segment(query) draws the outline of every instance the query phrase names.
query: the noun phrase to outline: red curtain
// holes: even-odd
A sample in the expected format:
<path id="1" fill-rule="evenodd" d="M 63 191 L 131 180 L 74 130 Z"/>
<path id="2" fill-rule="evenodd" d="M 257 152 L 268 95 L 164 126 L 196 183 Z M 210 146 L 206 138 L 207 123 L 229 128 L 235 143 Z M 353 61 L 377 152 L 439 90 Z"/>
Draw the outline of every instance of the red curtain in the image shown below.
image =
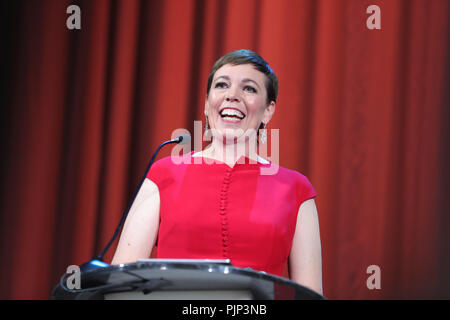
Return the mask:
<path id="1" fill-rule="evenodd" d="M 143 0 L 87 1 L 42 0 L 38 1 L 10 1 L 2 4 L 3 58 L 2 76 L 5 83 L 2 89 L 1 144 L 0 297 L 8 299 L 48 299 L 53 287 L 70 264 L 81 264 L 100 252 L 110 238 L 140 179 L 152 154 L 160 142 L 169 139 L 174 129 L 185 128 L 193 133 L 193 120 L 202 120 L 207 76 L 214 61 L 228 51 L 245 48 L 259 52 L 278 74 L 280 88 L 277 109 L 269 129 L 280 128 L 280 165 L 305 173 L 316 189 L 322 241 L 324 295 L 331 299 L 379 299 L 450 298 L 450 257 L 449 147 L 450 3 L 446 0 L 389 1 L 367 0 L 277 0 L 217 1 L 195 0 L 147 1 Z M 81 30 L 69 30 L 66 26 L 67 6 L 77 4 L 81 10 Z M 379 5 L 382 29 L 369 30 L 366 25 L 369 5 Z M 380 266 L 381 289 L 368 290 L 369 265 Z M 105 258 L 109 263 L 115 249 L 114 245 Z M 170 154 L 168 147 L 159 157 Z"/>

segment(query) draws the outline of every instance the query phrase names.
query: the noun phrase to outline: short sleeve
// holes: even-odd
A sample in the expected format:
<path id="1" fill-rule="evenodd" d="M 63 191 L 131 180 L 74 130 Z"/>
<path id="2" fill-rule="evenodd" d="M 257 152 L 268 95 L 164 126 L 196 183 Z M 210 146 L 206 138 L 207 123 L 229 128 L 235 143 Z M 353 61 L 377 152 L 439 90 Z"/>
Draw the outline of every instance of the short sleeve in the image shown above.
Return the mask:
<path id="1" fill-rule="evenodd" d="M 147 174 L 146 178 L 150 179 L 153 182 L 161 189 L 173 182 L 174 170 L 176 170 L 176 166 L 171 163 L 170 157 L 165 157 L 155 162 L 152 166 Z"/>
<path id="2" fill-rule="evenodd" d="M 307 200 L 314 198 L 318 195 L 317 194 L 314 188 L 308 178 L 303 175 L 301 175 L 301 179 L 300 184 L 301 182 L 301 187 L 299 187 L 300 193 L 298 194 L 299 200 L 300 205 Z"/>
<path id="3" fill-rule="evenodd" d="M 150 169 L 146 176 L 149 179 L 155 183 L 159 189 L 168 187 L 181 177 L 183 177 L 186 169 L 185 161 L 188 156 L 167 156 L 155 162 Z"/>
<path id="4" fill-rule="evenodd" d="M 155 162 L 147 173 L 146 179 L 147 178 L 151 180 L 156 183 L 156 182 L 160 180 L 160 179 L 163 175 L 164 170 L 166 166 L 165 163 L 165 159 L 162 159 Z"/>

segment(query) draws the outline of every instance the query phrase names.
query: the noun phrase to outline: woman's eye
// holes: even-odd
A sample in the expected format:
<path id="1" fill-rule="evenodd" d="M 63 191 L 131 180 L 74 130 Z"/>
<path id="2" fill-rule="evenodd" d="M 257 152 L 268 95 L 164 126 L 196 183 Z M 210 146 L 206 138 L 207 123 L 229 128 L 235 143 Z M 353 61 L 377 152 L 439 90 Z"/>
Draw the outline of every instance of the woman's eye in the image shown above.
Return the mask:
<path id="1" fill-rule="evenodd" d="M 257 91 L 254 87 L 250 86 L 246 86 L 245 85 L 244 90 L 252 93 L 256 93 Z"/>
<path id="2" fill-rule="evenodd" d="M 215 88 L 226 88 L 227 86 L 228 85 L 224 82 L 218 82 L 215 84 Z"/>

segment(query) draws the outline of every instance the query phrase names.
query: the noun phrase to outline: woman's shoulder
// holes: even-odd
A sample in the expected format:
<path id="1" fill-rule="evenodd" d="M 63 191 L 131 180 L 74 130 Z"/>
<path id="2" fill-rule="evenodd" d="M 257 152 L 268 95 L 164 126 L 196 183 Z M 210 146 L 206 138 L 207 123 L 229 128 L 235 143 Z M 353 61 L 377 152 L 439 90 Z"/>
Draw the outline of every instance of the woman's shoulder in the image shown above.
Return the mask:
<path id="1" fill-rule="evenodd" d="M 269 167 L 261 168 L 261 174 L 265 175 L 268 182 L 273 190 L 290 190 L 293 196 L 292 198 L 295 203 L 302 203 L 306 200 L 316 197 L 316 192 L 312 184 L 306 175 L 296 170 L 291 169 L 281 166 L 277 166 L 273 165 L 273 168 Z M 262 169 L 273 170 L 274 174 L 270 174 L 270 171 L 263 172 Z"/>
<path id="2" fill-rule="evenodd" d="M 158 160 L 154 163 L 152 167 L 165 168 L 171 168 L 175 166 L 177 166 L 181 164 L 188 164 L 191 162 L 191 158 L 192 152 L 191 153 L 187 153 L 182 155 L 170 155 L 162 158 Z"/>
<path id="3" fill-rule="evenodd" d="M 189 153 L 184 155 L 172 155 L 164 157 L 160 159 L 153 163 L 146 177 L 153 181 L 162 180 L 166 180 L 175 175 L 179 174 L 181 169 L 182 171 L 185 167 L 185 163 L 186 164 L 190 163 L 190 157 Z"/>
<path id="4" fill-rule="evenodd" d="M 272 166 L 276 166 L 274 170 L 272 170 L 277 172 L 273 175 L 276 179 L 289 184 L 295 184 L 301 186 L 308 185 L 310 187 L 311 183 L 308 177 L 303 173 L 299 171 L 278 165 L 274 165 Z M 266 169 L 270 169 L 270 166 L 269 168 Z"/>
<path id="5" fill-rule="evenodd" d="M 273 185 L 281 184 L 284 188 L 288 187 L 295 195 L 296 202 L 301 203 L 308 199 L 314 198 L 317 194 L 312 184 L 306 175 L 296 170 L 295 170 L 280 166 L 278 166 L 278 172 L 273 176 L 275 180 L 272 184 Z"/>

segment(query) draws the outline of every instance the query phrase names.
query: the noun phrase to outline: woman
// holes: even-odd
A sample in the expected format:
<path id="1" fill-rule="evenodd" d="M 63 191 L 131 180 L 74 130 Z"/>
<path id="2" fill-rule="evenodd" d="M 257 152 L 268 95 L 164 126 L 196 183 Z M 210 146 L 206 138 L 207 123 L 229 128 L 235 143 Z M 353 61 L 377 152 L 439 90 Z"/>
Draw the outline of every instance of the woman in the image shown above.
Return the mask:
<path id="1" fill-rule="evenodd" d="M 322 294 L 321 251 L 318 217 L 314 199 L 316 193 L 307 178 L 295 171 L 280 167 L 274 174 L 262 174 L 262 169 L 274 165 L 257 154 L 257 139 L 263 143 L 266 138 L 265 128 L 275 112 L 278 84 L 275 74 L 261 56 L 249 50 L 238 50 L 226 54 L 215 63 L 209 76 L 205 103 L 206 133 L 211 134 L 212 143 L 202 151 L 181 156 L 188 161 L 174 161 L 170 156 L 160 160 L 153 165 L 134 202 L 127 218 L 112 264 L 127 263 L 149 257 L 158 238 L 157 258 L 230 259 L 234 266 L 247 267 L 281 276 L 287 262 L 291 279 Z"/>

